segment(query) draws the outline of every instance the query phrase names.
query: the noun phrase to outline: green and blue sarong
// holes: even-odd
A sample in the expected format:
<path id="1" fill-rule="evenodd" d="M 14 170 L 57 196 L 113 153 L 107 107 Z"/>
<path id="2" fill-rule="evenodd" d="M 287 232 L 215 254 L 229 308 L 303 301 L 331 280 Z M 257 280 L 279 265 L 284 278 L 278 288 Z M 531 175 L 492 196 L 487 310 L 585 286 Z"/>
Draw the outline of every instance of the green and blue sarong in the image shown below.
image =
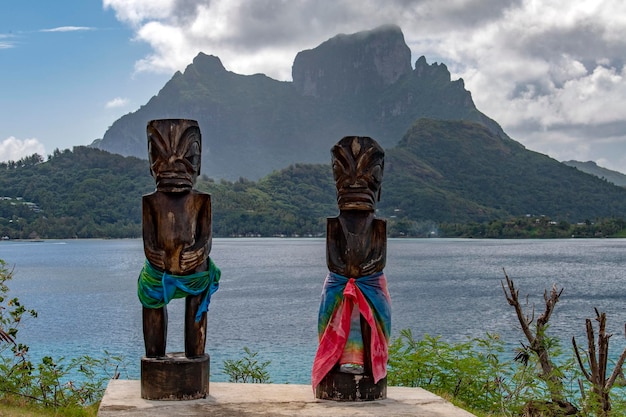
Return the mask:
<path id="1" fill-rule="evenodd" d="M 188 275 L 172 275 L 157 269 L 146 259 L 144 266 L 138 278 L 138 297 L 144 307 L 154 309 L 162 307 L 166 305 L 173 299 L 186 297 L 188 295 L 197 295 L 204 294 L 195 318 L 196 322 L 200 321 L 202 314 L 208 311 L 211 297 L 219 289 L 219 280 L 221 275 L 221 271 L 209 257 L 208 259 L 208 270 L 195 273 Z"/>

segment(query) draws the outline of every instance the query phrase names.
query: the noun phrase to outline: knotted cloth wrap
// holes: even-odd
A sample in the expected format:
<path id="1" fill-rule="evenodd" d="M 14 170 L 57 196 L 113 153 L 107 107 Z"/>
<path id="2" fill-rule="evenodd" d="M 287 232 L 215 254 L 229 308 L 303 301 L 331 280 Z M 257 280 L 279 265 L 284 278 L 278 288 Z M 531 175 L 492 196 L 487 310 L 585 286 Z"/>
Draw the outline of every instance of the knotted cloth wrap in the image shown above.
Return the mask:
<path id="1" fill-rule="evenodd" d="M 196 322 L 200 321 L 202 314 L 208 311 L 211 297 L 219 288 L 219 280 L 221 275 L 221 271 L 214 263 L 210 257 L 208 260 L 208 270 L 187 275 L 172 275 L 157 269 L 146 259 L 144 266 L 138 278 L 138 296 L 141 302 L 144 307 L 154 309 L 162 307 L 168 304 L 171 299 L 182 298 L 188 295 L 198 295 L 204 293 L 204 296 L 198 310 L 195 318 Z"/>
<path id="2" fill-rule="evenodd" d="M 314 389 L 339 361 L 347 341 L 350 331 L 350 321 L 353 308 L 357 305 L 360 313 L 371 328 L 371 339 L 370 348 L 372 371 L 375 384 L 386 376 L 386 369 L 391 322 L 391 304 L 385 276 L 382 272 L 359 278 L 347 278 L 329 271 L 324 283 L 318 321 L 319 344 L 313 365 L 312 374 L 312 384 Z"/>

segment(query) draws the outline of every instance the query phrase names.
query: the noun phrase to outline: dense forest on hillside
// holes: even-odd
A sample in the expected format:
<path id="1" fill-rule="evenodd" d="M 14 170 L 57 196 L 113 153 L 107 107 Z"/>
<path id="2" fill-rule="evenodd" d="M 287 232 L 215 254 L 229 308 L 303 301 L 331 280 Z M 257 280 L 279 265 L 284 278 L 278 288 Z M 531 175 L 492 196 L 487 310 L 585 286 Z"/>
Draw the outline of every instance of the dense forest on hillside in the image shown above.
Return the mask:
<path id="1" fill-rule="evenodd" d="M 563 220 L 558 222 L 544 216 L 528 216 L 517 217 L 504 220 L 494 220 L 482 223 L 472 222 L 465 224 L 453 224 L 443 223 L 439 225 L 439 234 L 448 237 L 481 238 L 516 239 L 555 238 L 583 238 L 626 237 L 626 222 L 620 218 L 609 218 L 597 219 L 593 222 L 589 220 L 573 224 Z"/>
<path id="2" fill-rule="evenodd" d="M 473 123 L 419 120 L 396 147 L 387 150 L 382 196 L 377 215 L 388 220 L 389 235 L 413 237 L 448 236 L 509 238 L 522 237 L 584 237 L 615 236 L 624 226 L 623 215 L 626 211 L 626 190 L 535 153 L 526 150 L 517 142 L 495 136 L 482 126 Z M 38 155 L 0 164 L 0 237 L 13 239 L 66 238 L 120 238 L 141 236 L 141 195 L 154 191 L 154 182 L 146 160 L 118 155 L 87 147 L 76 147 L 72 150 L 56 151 L 46 159 Z M 338 215 L 332 171 L 329 164 L 293 164 L 253 182 L 242 177 L 235 181 L 215 180 L 203 175 L 197 181 L 196 188 L 212 194 L 214 236 L 324 236 L 327 217 Z"/>
<path id="3" fill-rule="evenodd" d="M 55 150 L 45 163 L 40 155 L 36 155 L 0 165 L 0 235 L 12 238 L 37 238 L 140 237 L 141 207 L 131 196 L 140 196 L 153 188 L 147 161 L 110 154 L 103 151 L 82 147 L 76 147 L 72 150 Z"/>
<path id="4" fill-rule="evenodd" d="M 396 147 L 387 150 L 383 196 L 379 209 L 389 218 L 396 209 L 408 219 L 419 221 L 431 220 L 437 223 L 456 223 L 485 222 L 529 215 L 549 217 L 556 221 L 575 223 L 593 221 L 598 218 L 622 218 L 626 212 L 626 190 L 601 179 L 560 163 L 548 156 L 531 151 L 507 137 L 500 137 L 479 124 L 461 121 L 443 121 L 421 119 L 415 122 Z"/>
<path id="5" fill-rule="evenodd" d="M 141 196 L 154 190 L 154 180 L 150 175 L 147 161 L 132 157 L 124 157 L 88 147 L 76 147 L 72 150 L 56 151 L 45 160 L 38 155 L 0 164 L 0 236 L 15 239 L 64 238 L 121 238 L 141 236 Z M 222 180 L 217 182 L 205 176 L 198 179 L 195 188 L 212 194 L 213 208 L 213 232 L 215 236 L 321 236 L 325 230 L 325 216 L 335 214 L 334 183 L 329 173 L 331 167 L 324 165 L 300 165 L 296 164 L 255 182 L 242 178 L 233 182 Z"/>
<path id="6" fill-rule="evenodd" d="M 216 236 L 322 236 L 325 232 L 325 216 L 336 215 L 335 191 L 330 166 L 311 164 L 295 164 L 283 170 L 275 172 L 256 182 L 241 178 L 234 182 L 222 180 L 218 182 L 203 177 L 197 183 L 196 189 L 211 193 L 213 204 L 213 231 Z"/>

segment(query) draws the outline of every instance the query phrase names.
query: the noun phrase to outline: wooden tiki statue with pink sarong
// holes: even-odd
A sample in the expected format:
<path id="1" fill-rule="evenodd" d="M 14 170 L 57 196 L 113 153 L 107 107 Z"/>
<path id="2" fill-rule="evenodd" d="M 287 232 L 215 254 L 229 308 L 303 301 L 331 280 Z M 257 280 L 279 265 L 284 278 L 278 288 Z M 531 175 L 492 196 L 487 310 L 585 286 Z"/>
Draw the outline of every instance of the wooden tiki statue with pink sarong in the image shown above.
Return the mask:
<path id="1" fill-rule="evenodd" d="M 339 216 L 327 219 L 327 264 L 329 271 L 324 283 L 318 323 L 319 344 L 313 366 L 312 383 L 317 398 L 344 401 L 366 401 L 386 398 L 386 370 L 391 319 L 390 299 L 383 270 L 386 262 L 386 222 L 375 217 L 375 206 L 380 197 L 384 163 L 384 151 L 374 139 L 367 137 L 344 137 L 331 149 L 333 173 L 336 184 Z"/>

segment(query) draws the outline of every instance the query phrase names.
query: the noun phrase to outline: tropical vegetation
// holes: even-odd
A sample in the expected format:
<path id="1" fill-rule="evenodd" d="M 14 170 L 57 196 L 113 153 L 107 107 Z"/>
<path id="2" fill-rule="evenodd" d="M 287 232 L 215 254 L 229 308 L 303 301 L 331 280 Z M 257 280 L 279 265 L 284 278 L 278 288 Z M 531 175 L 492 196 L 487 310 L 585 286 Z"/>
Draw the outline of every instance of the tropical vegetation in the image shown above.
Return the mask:
<path id="1" fill-rule="evenodd" d="M 438 336 L 425 335 L 418 341 L 410 331 L 403 330 L 390 347 L 388 379 L 390 385 L 425 388 L 446 398 L 479 416 L 492 417 L 500 416 L 551 417 L 574 415 L 581 417 L 618 417 L 626 415 L 626 392 L 622 369 L 626 354 L 626 348 L 620 353 L 609 352 L 610 334 L 606 333 L 607 315 L 596 310 L 596 319 L 587 319 L 585 325 L 587 332 L 587 349 L 580 349 L 572 337 L 573 349 L 566 348 L 563 343 L 567 336 L 550 332 L 549 321 L 563 293 L 555 286 L 544 294 L 545 307 L 542 311 L 539 305 L 535 316 L 535 304 L 529 305 L 520 301 L 519 291 L 507 274 L 502 286 L 506 300 L 513 308 L 519 322 L 521 331 L 519 347 L 510 352 L 513 341 L 504 341 L 498 335 L 487 332 L 486 336 L 457 343 L 448 343 Z"/>
<path id="2" fill-rule="evenodd" d="M 496 135 L 482 125 L 469 122 L 421 119 L 414 124 L 397 146 L 386 150 L 384 181 L 377 216 L 387 219 L 389 235 L 393 237 L 471 237 L 494 238 L 605 237 L 617 235 L 623 229 L 626 210 L 626 189 L 525 149 L 516 142 Z M 76 147 L 72 150 L 56 150 L 45 159 L 37 154 L 14 161 L 0 163 L 0 237 L 27 239 L 62 238 L 121 238 L 141 236 L 141 196 L 154 191 L 154 183 L 146 160 L 118 155 L 87 147 Z M 241 177 L 234 181 L 215 179 L 203 175 L 196 181 L 196 188 L 212 194 L 213 233 L 217 237 L 244 236 L 324 236 L 327 217 L 338 214 L 332 170 L 328 164 L 292 164 L 255 181 Z"/>
<path id="3" fill-rule="evenodd" d="M 85 355 L 67 360 L 63 357 L 57 358 L 45 356 L 39 360 L 33 360 L 30 355 L 28 345 L 22 343 L 19 332 L 25 320 L 37 318 L 37 312 L 24 306 L 17 297 L 10 295 L 8 284 L 12 278 L 12 272 L 4 261 L 0 259 L 0 415 L 5 415 L 3 409 L 13 415 L 33 415 L 94 416 L 97 411 L 97 405 L 102 397 L 108 380 L 119 376 L 119 367 L 124 360 L 120 357 L 112 356 L 105 352 L 103 358 L 98 359 Z"/>

